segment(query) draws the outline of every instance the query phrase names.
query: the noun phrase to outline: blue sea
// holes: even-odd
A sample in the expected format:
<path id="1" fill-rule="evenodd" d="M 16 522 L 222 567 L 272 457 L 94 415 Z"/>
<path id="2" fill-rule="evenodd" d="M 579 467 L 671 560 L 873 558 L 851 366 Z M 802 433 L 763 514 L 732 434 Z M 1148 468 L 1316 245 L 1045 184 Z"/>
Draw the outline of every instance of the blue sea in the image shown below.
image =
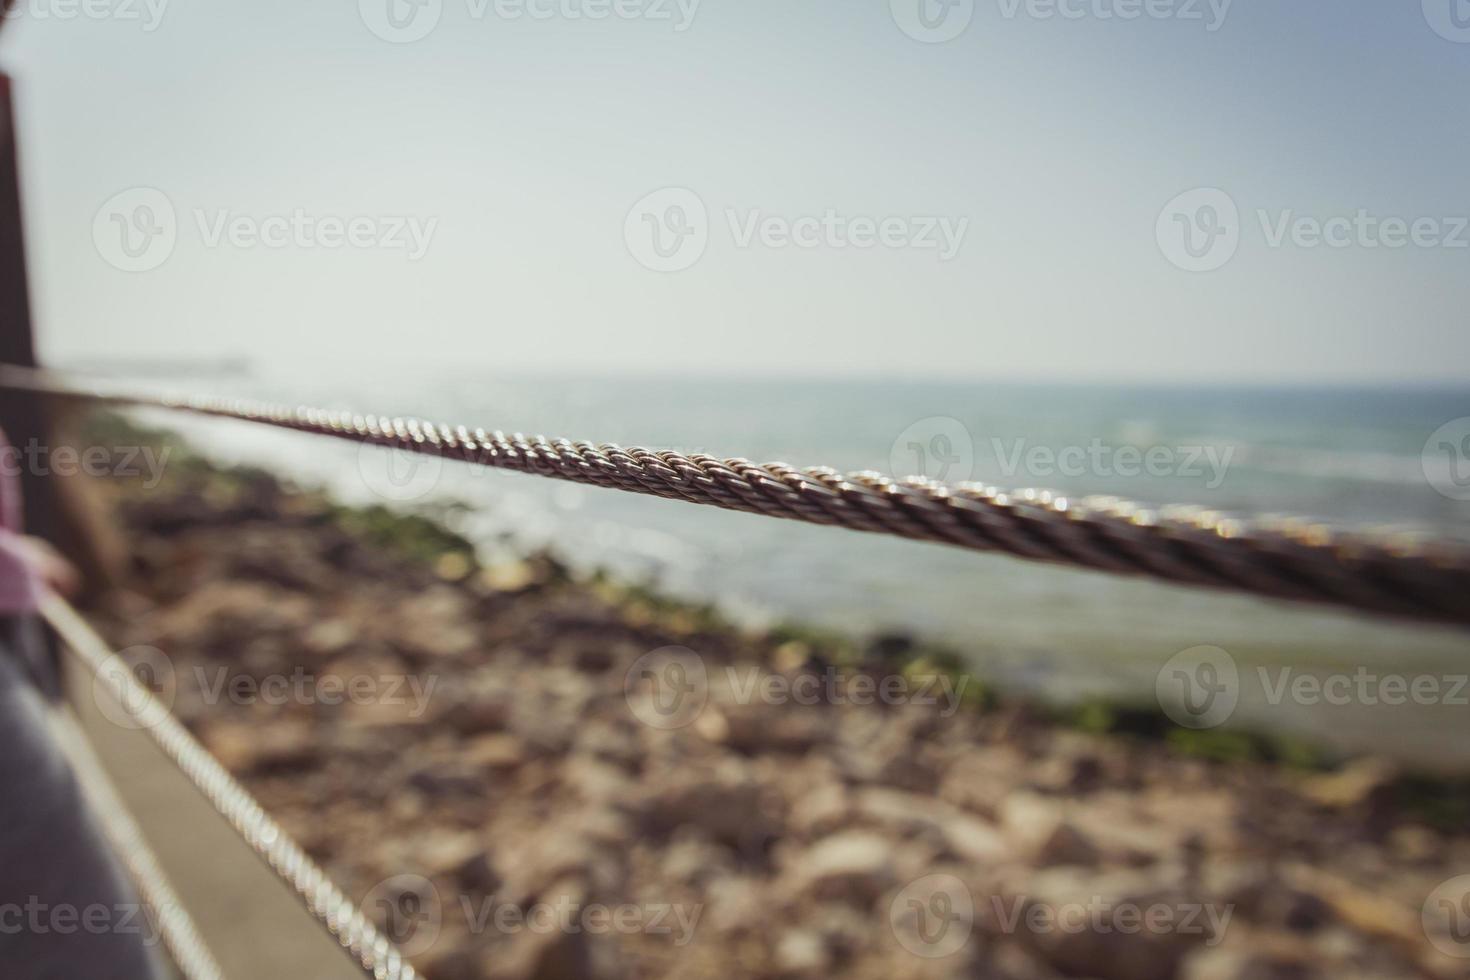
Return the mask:
<path id="1" fill-rule="evenodd" d="M 1223 648 L 1241 668 L 1240 703 L 1227 724 L 1303 735 L 1345 750 L 1378 749 L 1425 768 L 1470 770 L 1470 693 L 1453 694 L 1457 678 L 1470 675 L 1470 632 L 1110 576 L 748 515 L 453 464 L 413 470 L 411 460 L 238 423 L 154 415 L 184 432 L 209 433 L 224 458 L 266 464 L 355 500 L 412 506 L 446 499 L 470 503 L 468 529 L 492 554 L 507 533 L 518 546 L 549 545 L 578 566 L 607 568 L 682 596 L 711 601 L 748 623 L 795 620 L 861 634 L 897 630 L 954 646 L 973 662 L 978 674 L 1001 686 L 1062 701 L 1097 695 L 1152 700 L 1160 669 L 1175 653 L 1204 644 Z M 1470 502 L 1460 483 L 1470 470 L 1455 422 L 1470 416 L 1470 389 L 1094 386 L 999 383 L 540 377 L 491 378 L 394 370 L 150 380 L 174 390 L 205 390 L 528 433 L 769 461 L 981 481 L 1004 488 L 1044 487 L 1072 497 L 1115 495 L 1153 506 L 1184 502 L 1238 515 L 1293 515 L 1340 527 L 1390 527 L 1410 535 L 1470 542 Z M 1355 696 L 1348 703 L 1271 701 L 1272 685 L 1305 674 L 1321 679 L 1366 672 L 1371 679 L 1435 677 L 1441 694 L 1433 704 L 1391 704 Z"/>

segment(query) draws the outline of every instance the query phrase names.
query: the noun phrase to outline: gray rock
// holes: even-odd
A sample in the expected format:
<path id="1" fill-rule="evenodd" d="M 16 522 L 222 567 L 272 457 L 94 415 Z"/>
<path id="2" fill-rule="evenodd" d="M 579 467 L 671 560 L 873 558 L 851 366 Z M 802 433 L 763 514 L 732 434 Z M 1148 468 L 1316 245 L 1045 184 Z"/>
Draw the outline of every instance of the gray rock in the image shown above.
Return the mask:
<path id="1" fill-rule="evenodd" d="M 787 827 L 794 834 L 807 839 L 829 835 L 853 817 L 853 805 L 849 793 L 843 785 L 833 782 L 824 782 L 816 787 L 801 793 L 793 803 Z"/>
<path id="2" fill-rule="evenodd" d="M 1286 958 L 1252 950 L 1217 947 L 1198 951 L 1187 958 L 1180 973 L 1180 980 L 1316 980 L 1328 976 L 1313 966 L 1309 960 L 1294 957 Z"/>
<path id="3" fill-rule="evenodd" d="M 1131 871 L 1097 874 L 1066 866 L 1033 874 L 1018 888 L 1012 885 L 1008 894 L 990 904 L 988 926 L 1013 936 L 1026 948 L 1065 975 L 1098 977 L 1102 980 L 1173 980 L 1184 957 L 1213 937 L 1213 924 L 1203 902 L 1154 876 Z"/>
<path id="4" fill-rule="evenodd" d="M 1063 805 L 1053 799 L 1029 793 L 1016 793 L 1001 804 L 1001 819 L 1007 838 L 1014 846 L 1016 853 L 1039 867 L 1063 865 L 1095 866 L 1101 861 L 1101 852 L 1090 836 L 1067 817 Z"/>
<path id="5" fill-rule="evenodd" d="M 714 877 L 731 873 L 734 863 L 732 854 L 728 849 L 715 844 L 697 833 L 678 834 L 664 852 L 661 868 L 664 876 L 673 881 L 702 888 Z"/>
<path id="6" fill-rule="evenodd" d="M 1005 860 L 1010 850 L 1003 837 L 987 821 L 933 798 L 890 788 L 874 787 L 859 791 L 854 798 L 857 814 L 901 836 L 928 840 L 936 846 L 966 860 L 989 864 Z"/>
<path id="7" fill-rule="evenodd" d="M 820 934 L 806 930 L 791 930 L 781 936 L 775 946 L 775 963 L 781 976 L 791 978 L 825 977 L 831 965 L 831 956 Z"/>
<path id="8" fill-rule="evenodd" d="M 868 904 L 874 901 L 895 882 L 896 876 L 890 852 L 891 844 L 886 838 L 874 833 L 855 831 L 829 836 L 801 853 L 792 871 L 798 889 L 821 899 L 834 899 Z"/>
<path id="9" fill-rule="evenodd" d="M 723 778 L 690 776 L 679 777 L 642 792 L 634 804 L 644 828 L 652 834 L 667 835 L 682 826 L 693 826 L 701 829 L 712 838 L 739 851 L 764 850 L 766 843 L 781 829 L 768 811 L 761 785 L 750 777 Z"/>

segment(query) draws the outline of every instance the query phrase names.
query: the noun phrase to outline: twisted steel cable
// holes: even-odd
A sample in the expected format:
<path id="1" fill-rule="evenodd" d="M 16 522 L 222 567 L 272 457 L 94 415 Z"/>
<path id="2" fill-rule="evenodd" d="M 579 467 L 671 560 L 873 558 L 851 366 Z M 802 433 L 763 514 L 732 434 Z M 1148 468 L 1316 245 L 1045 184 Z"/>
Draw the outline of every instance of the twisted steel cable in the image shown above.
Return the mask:
<path id="1" fill-rule="evenodd" d="M 1431 622 L 1470 625 L 1470 549 L 1382 532 L 1341 532 L 1303 520 L 1244 521 L 1195 505 L 1153 509 L 1112 497 L 1065 498 L 1044 490 L 1005 491 L 973 482 L 950 486 L 918 476 L 896 481 L 876 472 L 842 473 L 827 467 L 796 468 L 789 465 L 543 437 L 306 407 L 294 408 L 232 398 L 151 395 L 108 390 L 47 372 L 0 366 L 0 386 L 126 405 L 160 407 L 263 424 L 487 466 L 757 514 L 947 544 L 1052 563 L 1291 600 L 1322 603 Z"/>
<path id="2" fill-rule="evenodd" d="M 187 730 L 132 672 L 113 658 L 110 648 L 67 603 L 51 595 L 42 602 L 42 615 L 62 639 L 65 646 L 103 686 L 120 708 L 131 715 L 254 851 L 302 899 L 308 911 L 348 951 L 365 974 L 379 980 L 415 980 L 419 976 L 401 953 L 283 830 L 247 791 Z"/>

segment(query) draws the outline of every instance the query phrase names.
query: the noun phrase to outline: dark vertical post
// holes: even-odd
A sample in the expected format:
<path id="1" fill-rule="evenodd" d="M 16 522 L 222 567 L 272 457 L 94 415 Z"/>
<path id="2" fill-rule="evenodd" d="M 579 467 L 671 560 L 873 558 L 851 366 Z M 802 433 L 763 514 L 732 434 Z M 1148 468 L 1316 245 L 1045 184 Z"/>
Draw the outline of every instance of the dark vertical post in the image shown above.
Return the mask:
<path id="1" fill-rule="evenodd" d="M 30 367 L 37 365 L 31 316 L 22 219 L 12 79 L 0 72 L 0 362 Z M 23 451 L 30 440 L 46 446 L 47 429 L 44 405 L 40 396 L 0 389 L 0 423 L 12 445 Z M 22 466 L 20 477 L 29 531 L 55 541 L 57 524 L 54 498 L 32 467 Z"/>
<path id="2" fill-rule="evenodd" d="M 0 389 L 0 425 L 13 446 L 20 450 L 20 480 L 27 532 L 45 538 L 72 560 L 81 573 L 85 592 L 101 588 L 115 580 L 121 557 L 118 545 L 108 543 L 104 520 L 77 477 L 62 478 L 48 475 L 49 466 L 28 464 L 33 460 L 47 464 L 58 420 L 49 413 L 47 400 L 37 394 Z M 0 72 L 0 362 L 29 367 L 38 366 L 30 304 L 22 215 L 17 133 L 12 80 Z M 45 452 L 29 453 L 31 447 L 42 447 Z"/>

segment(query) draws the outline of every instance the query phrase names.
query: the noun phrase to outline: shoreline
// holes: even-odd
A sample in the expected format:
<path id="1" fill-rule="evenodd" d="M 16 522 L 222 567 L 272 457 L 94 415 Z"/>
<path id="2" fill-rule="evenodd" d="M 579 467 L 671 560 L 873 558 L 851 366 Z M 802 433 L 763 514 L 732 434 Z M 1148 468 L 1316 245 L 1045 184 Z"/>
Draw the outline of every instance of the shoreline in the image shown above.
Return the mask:
<path id="1" fill-rule="evenodd" d="M 1465 631 L 1340 610 L 1023 562 L 1000 556 L 857 534 L 454 463 L 442 466 L 315 440 L 202 419 L 182 428 L 221 465 L 265 466 L 305 486 L 322 487 L 349 506 L 408 508 L 414 503 L 464 501 L 452 526 L 485 548 L 500 552 L 551 551 L 582 574 L 607 573 L 698 605 L 715 602 L 736 624 L 761 629 L 785 621 L 859 637 L 920 629 L 919 641 L 961 651 L 972 672 L 1024 699 L 1074 704 L 1090 701 L 1147 705 L 1155 700 L 1157 671 L 1174 654 L 1203 644 L 1221 647 L 1236 659 L 1241 685 L 1233 725 L 1325 746 L 1336 754 L 1383 753 L 1450 777 L 1470 774 L 1470 743 L 1444 739 L 1440 732 L 1458 727 L 1463 710 L 1445 703 L 1396 705 L 1294 700 L 1284 708 L 1269 701 L 1283 669 L 1329 685 L 1361 664 L 1381 675 L 1402 674 L 1415 678 L 1464 673 Z M 150 414 L 151 422 L 182 426 L 186 419 Z"/>
<path id="2" fill-rule="evenodd" d="M 599 575 L 579 576 L 547 553 L 480 564 L 472 542 L 431 517 L 339 505 L 257 469 L 219 469 L 181 450 L 157 489 L 112 485 L 108 491 L 134 549 L 135 586 L 90 613 L 107 637 L 171 676 L 174 710 L 354 897 L 374 901 L 410 882 L 439 904 L 433 939 L 408 952 L 435 978 L 513 977 L 728 976 L 732 961 L 763 977 L 945 975 L 961 966 L 994 976 L 1046 978 L 1095 971 L 1106 980 L 1247 976 L 1241 964 L 1319 963 L 1329 976 L 1366 965 L 1371 976 L 1453 976 L 1456 965 L 1410 923 L 1436 886 L 1470 864 L 1466 785 L 1408 775 L 1370 759 L 1337 764 L 1292 742 L 1234 732 L 1186 732 L 1154 708 L 1097 703 L 1062 709 L 1011 697 L 966 673 L 957 654 L 899 634 L 857 640 L 793 625 L 741 631 L 710 606 L 680 602 Z M 458 911 L 507 906 L 661 904 L 702 911 L 688 945 L 647 929 L 616 936 L 501 928 Z M 1076 933 L 1018 925 L 1008 910 L 1070 909 L 1092 894 L 1117 904 L 1216 911 L 1214 930 L 1139 935 L 1089 928 Z M 971 901 L 966 942 L 942 958 L 891 915 L 911 888 L 932 888 L 937 875 Z M 667 696 L 703 671 L 697 711 Z"/>
<path id="3" fill-rule="evenodd" d="M 554 547 L 524 547 L 502 530 L 492 542 L 457 529 L 476 508 L 454 499 L 415 507 L 335 502 L 329 489 L 299 483 L 252 464 L 223 464 L 207 459 L 185 438 L 170 430 L 145 427 L 117 413 L 104 412 L 88 420 L 89 440 L 99 444 L 164 444 L 170 457 L 194 471 L 271 482 L 324 501 L 342 527 L 409 559 L 432 560 L 452 552 L 478 568 L 486 551 L 494 551 L 491 566 L 545 561 L 556 568 L 558 576 L 597 588 L 609 601 L 644 603 L 665 611 L 695 618 L 705 629 L 807 643 L 831 661 L 850 664 L 869 654 L 901 672 L 913 664 L 939 670 L 967 686 L 982 706 L 993 708 L 1001 703 L 1030 712 L 1046 722 L 1087 732 L 1171 743 L 1185 753 L 1209 759 L 1278 763 L 1307 771 L 1330 771 L 1374 753 L 1332 744 L 1304 735 L 1244 724 L 1193 731 L 1173 723 L 1156 699 L 1125 694 L 1070 694 L 1063 700 L 1047 698 L 1033 681 L 1008 684 L 991 675 L 956 643 L 933 640 L 906 628 L 882 627 L 855 632 L 794 618 L 757 617 L 754 622 L 722 609 L 716 601 L 672 595 L 652 574 L 628 577 L 594 564 L 561 557 Z M 1420 768 L 1395 758 L 1392 764 L 1416 785 L 1415 794 L 1441 787 L 1463 798 L 1463 817 L 1470 823 L 1470 759 Z M 1259 673 L 1269 699 L 1274 682 L 1252 657 L 1242 657 L 1243 665 Z M 141 487 L 151 491 L 163 478 L 161 464 Z M 1289 678 L 1278 672 L 1276 685 Z"/>

